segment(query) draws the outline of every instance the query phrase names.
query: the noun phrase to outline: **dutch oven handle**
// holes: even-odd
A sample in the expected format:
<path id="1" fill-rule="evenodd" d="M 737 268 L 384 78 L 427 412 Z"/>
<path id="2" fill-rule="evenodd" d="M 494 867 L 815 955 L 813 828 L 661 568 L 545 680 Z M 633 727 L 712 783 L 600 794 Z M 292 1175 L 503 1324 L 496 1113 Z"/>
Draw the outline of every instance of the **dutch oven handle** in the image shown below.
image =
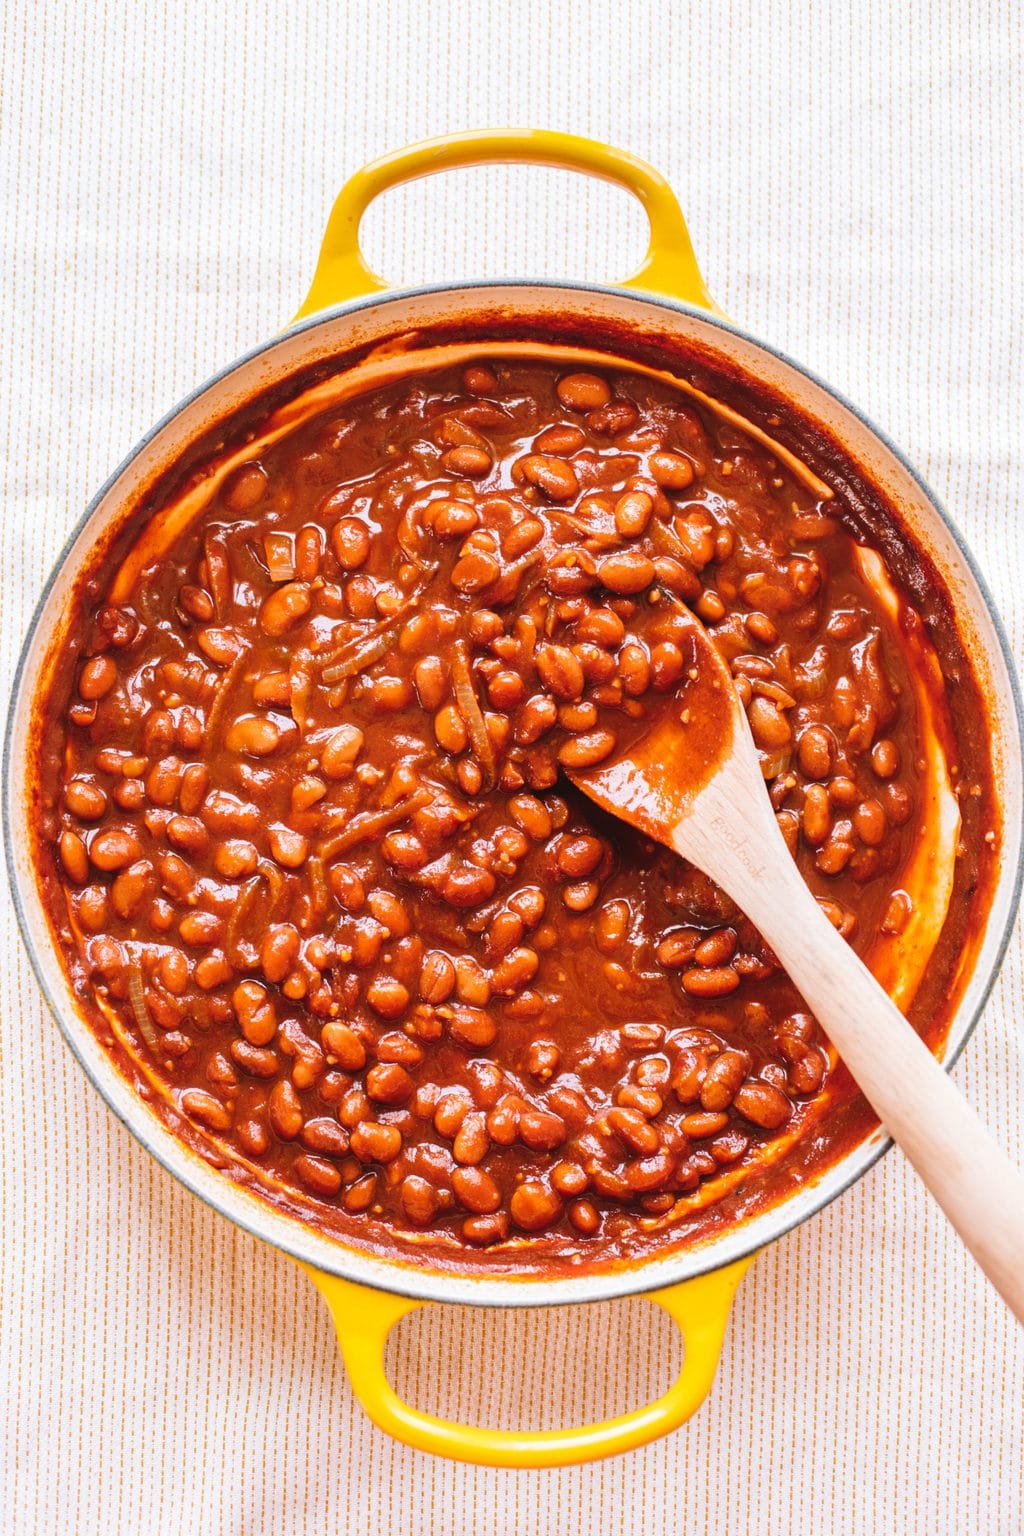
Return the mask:
<path id="1" fill-rule="evenodd" d="M 627 152 L 590 139 L 550 130 L 509 128 L 473 131 L 420 142 L 385 155 L 363 167 L 343 185 L 329 216 L 312 285 L 296 320 L 349 300 L 386 291 L 389 285 L 368 267 L 359 245 L 359 225 L 372 199 L 391 187 L 448 169 L 489 163 L 532 163 L 585 173 L 624 187 L 642 203 L 650 223 L 650 240 L 645 258 L 635 275 L 618 284 L 683 300 L 716 314 L 721 314 L 703 282 L 682 210 L 668 182 L 648 163 Z"/>
<path id="2" fill-rule="evenodd" d="M 684 1365 L 677 1379 L 663 1397 L 625 1415 L 569 1430 L 511 1432 L 454 1424 L 403 1403 L 390 1385 L 383 1364 L 389 1330 L 424 1303 L 350 1282 L 303 1265 L 329 1306 L 354 1393 L 372 1421 L 395 1438 L 419 1450 L 465 1462 L 504 1467 L 549 1467 L 584 1462 L 634 1449 L 679 1427 L 698 1410 L 711 1388 L 734 1293 L 750 1261 L 745 1259 L 707 1274 L 647 1294 L 674 1319 L 684 1335 Z M 388 291 L 388 284 L 368 267 L 359 245 L 359 225 L 371 200 L 392 186 L 451 168 L 486 163 L 531 163 L 578 171 L 623 186 L 643 204 L 650 225 L 649 248 L 638 272 L 618 285 L 659 294 L 720 314 L 703 281 L 680 205 L 667 181 L 646 162 L 624 151 L 579 136 L 545 130 L 501 129 L 466 133 L 425 141 L 393 152 L 363 167 L 342 187 L 329 217 L 312 285 L 296 320 L 355 298 Z"/>
<path id="3" fill-rule="evenodd" d="M 328 1304 L 354 1394 L 371 1420 L 388 1434 L 415 1449 L 462 1462 L 512 1468 L 556 1467 L 587 1462 L 635 1449 L 680 1427 L 700 1408 L 712 1384 L 735 1291 L 752 1259 L 748 1257 L 714 1271 L 646 1294 L 673 1318 L 684 1337 L 684 1363 L 678 1378 L 663 1396 L 627 1414 L 575 1428 L 539 1431 L 507 1431 L 456 1424 L 414 1408 L 400 1398 L 387 1380 L 383 1357 L 389 1332 L 402 1318 L 426 1303 L 350 1282 L 303 1265 Z"/>

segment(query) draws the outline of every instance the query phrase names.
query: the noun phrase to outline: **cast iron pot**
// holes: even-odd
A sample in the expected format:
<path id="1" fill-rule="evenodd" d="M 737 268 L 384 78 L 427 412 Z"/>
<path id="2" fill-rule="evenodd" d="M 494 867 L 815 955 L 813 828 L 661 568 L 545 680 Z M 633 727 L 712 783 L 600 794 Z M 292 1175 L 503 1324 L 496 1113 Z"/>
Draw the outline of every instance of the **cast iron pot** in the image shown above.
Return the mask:
<path id="1" fill-rule="evenodd" d="M 49 661 L 63 637 L 77 575 L 188 445 L 251 400 L 325 360 L 356 357 L 399 336 L 498 339 L 523 333 L 593 345 L 596 336 L 635 360 L 663 359 L 674 344 L 701 355 L 707 374 L 756 382 L 757 390 L 797 411 L 811 437 L 847 468 L 852 483 L 869 484 L 949 594 L 960 638 L 987 702 L 995 778 L 1002 795 L 1003 835 L 990 913 L 940 1055 L 951 1066 L 972 1031 L 998 970 L 1016 910 L 1022 871 L 1022 714 L 1007 641 L 977 568 L 954 525 L 906 460 L 858 411 L 812 374 L 726 321 L 704 287 L 678 203 L 666 182 L 645 162 L 600 144 L 548 131 L 505 130 L 437 140 L 404 149 L 363 169 L 344 187 L 330 216 L 312 289 L 290 329 L 232 363 L 168 414 L 116 470 L 83 516 L 47 582 L 21 653 L 6 737 L 4 813 L 8 864 L 21 927 L 41 988 L 72 1050 L 107 1103 L 145 1148 L 194 1193 L 244 1229 L 283 1250 L 305 1267 L 329 1305 L 354 1391 L 372 1420 L 391 1434 L 423 1450 L 471 1462 L 510 1466 L 560 1465 L 624 1451 L 674 1429 L 695 1412 L 711 1387 L 734 1291 L 756 1251 L 819 1210 L 864 1173 L 890 1145 L 879 1129 L 803 1188 L 700 1245 L 591 1273 L 545 1277 L 442 1271 L 417 1254 L 376 1257 L 317 1232 L 218 1173 L 172 1133 L 118 1071 L 79 1011 L 57 949 L 33 864 L 27 774 L 33 751 L 33 704 L 46 685 Z M 444 1422 L 406 1405 L 392 1390 L 382 1366 L 387 1333 L 402 1316 L 429 1301 L 515 1307 L 599 1301 L 644 1292 L 673 1316 L 684 1334 L 685 1358 L 680 1377 L 662 1398 L 624 1416 L 572 1430 L 501 1432 Z M 358 243 L 359 220 L 370 201 L 387 187 L 449 167 L 522 160 L 596 175 L 628 188 L 644 205 L 652 228 L 648 254 L 637 276 L 618 286 L 542 282 L 478 282 L 393 292 L 365 266 Z"/>

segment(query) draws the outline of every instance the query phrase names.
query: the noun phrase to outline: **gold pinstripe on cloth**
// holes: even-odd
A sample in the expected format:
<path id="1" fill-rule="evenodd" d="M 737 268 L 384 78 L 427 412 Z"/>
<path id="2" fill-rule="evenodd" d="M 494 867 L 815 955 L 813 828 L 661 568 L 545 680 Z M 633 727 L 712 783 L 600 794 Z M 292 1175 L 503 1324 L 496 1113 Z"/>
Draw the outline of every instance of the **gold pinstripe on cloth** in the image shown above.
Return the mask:
<path id="1" fill-rule="evenodd" d="M 649 158 L 678 189 L 711 290 L 729 314 L 819 371 L 890 431 L 949 505 L 981 560 L 1020 656 L 1024 639 L 1024 553 L 1020 253 L 1024 245 L 1021 9 L 1011 0 L 862 0 L 861 4 L 544 0 L 304 0 L 165 6 L 153 0 L 10 0 L 0 11 L 3 327 L 0 336 L 0 665 L 6 693 L 27 615 L 68 528 L 102 479 L 147 426 L 194 383 L 285 322 L 306 289 L 326 211 L 343 176 L 388 147 L 457 128 L 520 123 L 577 130 Z M 1024 1529 L 1024 1340 L 895 1155 L 828 1211 L 762 1256 L 741 1291 L 719 1378 L 706 1409 L 673 1438 L 617 1461 L 563 1472 L 496 1472 L 436 1462 L 387 1441 L 352 1403 L 325 1312 L 294 1267 L 206 1210 L 158 1168 L 111 1118 L 66 1051 L 41 1002 L 5 896 L 2 913 L 0 1530 L 13 1536 L 395 1536 L 400 1533 L 644 1536 L 1019 1536 Z M 397 1382 L 426 1408 L 499 1424 L 552 1425 L 625 1407 L 660 1390 L 679 1357 L 668 1320 L 638 1301 L 528 1317 L 431 1311 L 401 1325 L 390 1349 Z M 643 249 L 642 218 L 623 193 L 558 172 L 474 169 L 392 193 L 366 218 L 366 250 L 379 270 L 400 281 L 533 273 L 603 279 L 626 273 Z M 1018 1159 L 1024 1159 L 1024 972 L 1019 928 L 1004 973 L 956 1077 Z"/>

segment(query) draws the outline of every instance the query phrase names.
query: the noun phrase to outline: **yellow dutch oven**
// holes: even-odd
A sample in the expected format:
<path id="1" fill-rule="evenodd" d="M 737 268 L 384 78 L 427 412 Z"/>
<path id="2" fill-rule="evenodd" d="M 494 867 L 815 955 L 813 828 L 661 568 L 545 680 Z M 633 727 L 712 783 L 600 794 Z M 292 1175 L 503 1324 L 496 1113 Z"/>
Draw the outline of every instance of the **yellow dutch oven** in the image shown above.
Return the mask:
<path id="1" fill-rule="evenodd" d="M 1002 789 L 1005 828 L 989 922 L 960 979 L 961 995 L 942 1053 L 951 1065 L 978 1017 L 1004 952 L 1021 884 L 1021 713 L 1007 642 L 972 558 L 934 498 L 894 448 L 847 403 L 811 374 L 726 321 L 705 287 L 679 205 L 667 182 L 641 159 L 595 142 L 549 131 L 501 130 L 459 135 L 406 148 L 364 167 L 344 186 L 331 213 L 311 288 L 290 330 L 237 360 L 184 401 L 148 434 L 102 489 L 71 537 L 41 597 L 20 661 L 7 732 L 4 811 L 8 863 L 22 930 L 41 986 L 72 1050 L 113 1111 L 170 1172 L 223 1215 L 297 1259 L 327 1301 L 355 1394 L 372 1420 L 389 1434 L 421 1450 L 467 1462 L 520 1468 L 564 1465 L 624 1452 L 678 1428 L 697 1411 L 711 1387 L 735 1290 L 757 1250 L 821 1208 L 864 1172 L 889 1145 L 877 1130 L 808 1184 L 702 1243 L 590 1273 L 524 1273 L 434 1268 L 422 1255 L 372 1253 L 324 1235 L 227 1178 L 173 1135 L 117 1069 L 82 1017 L 60 959 L 30 859 L 32 801 L 26 783 L 34 746 L 33 702 L 46 686 L 50 659 L 62 641 L 76 578 L 188 445 L 257 396 L 324 362 L 395 350 L 399 338 L 418 338 L 406 365 L 415 370 L 417 348 L 433 336 L 501 340 L 523 330 L 581 346 L 600 334 L 634 360 L 672 348 L 700 356 L 705 375 L 753 380 L 808 422 L 851 484 L 867 484 L 943 583 L 951 598 L 961 639 L 989 704 L 995 776 Z M 422 1305 L 441 1302 L 510 1307 L 594 1302 L 643 1292 L 674 1318 L 684 1338 L 684 1365 L 672 1388 L 655 1401 L 614 1419 L 558 1431 L 506 1432 L 442 1421 L 401 1401 L 387 1380 L 383 1360 L 388 1333 L 401 1318 Z M 542 282 L 478 282 L 394 292 L 368 268 L 359 249 L 359 223 L 372 198 L 399 183 L 454 167 L 493 162 L 526 162 L 575 170 L 619 184 L 640 199 L 650 222 L 650 246 L 638 273 L 616 286 Z"/>

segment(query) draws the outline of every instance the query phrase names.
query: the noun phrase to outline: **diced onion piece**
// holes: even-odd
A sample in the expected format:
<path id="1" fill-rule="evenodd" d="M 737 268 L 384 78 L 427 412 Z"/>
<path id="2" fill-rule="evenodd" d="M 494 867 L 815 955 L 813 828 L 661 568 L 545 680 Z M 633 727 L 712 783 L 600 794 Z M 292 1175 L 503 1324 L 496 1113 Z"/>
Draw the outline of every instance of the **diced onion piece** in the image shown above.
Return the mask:
<path id="1" fill-rule="evenodd" d="M 271 581 L 276 583 L 292 581 L 295 577 L 294 535 L 287 532 L 276 531 L 267 533 L 264 537 L 264 547 L 266 562 Z"/>
<path id="2" fill-rule="evenodd" d="M 763 777 L 766 781 L 770 781 L 789 768 L 792 754 L 790 747 L 760 755 L 760 768 Z"/>

